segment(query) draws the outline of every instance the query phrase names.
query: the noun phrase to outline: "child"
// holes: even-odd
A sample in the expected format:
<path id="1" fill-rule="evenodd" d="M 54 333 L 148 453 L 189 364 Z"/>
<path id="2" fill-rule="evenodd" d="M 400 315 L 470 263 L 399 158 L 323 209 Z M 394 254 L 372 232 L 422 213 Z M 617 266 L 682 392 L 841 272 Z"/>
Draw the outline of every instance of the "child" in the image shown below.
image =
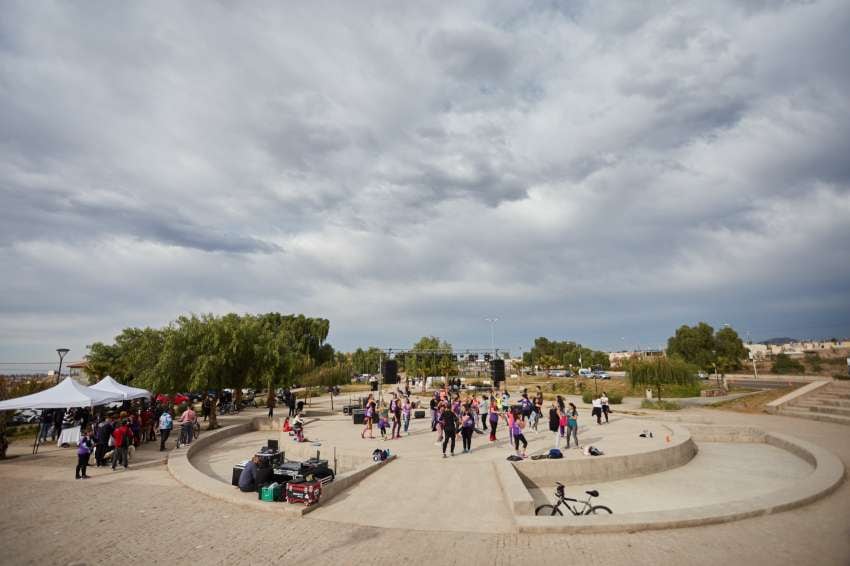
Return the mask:
<path id="1" fill-rule="evenodd" d="M 78 457 L 78 461 L 75 472 L 75 479 L 88 479 L 86 471 L 91 452 L 92 442 L 89 435 L 89 431 L 85 431 L 81 436 L 79 441 L 77 453 Z"/>
<path id="2" fill-rule="evenodd" d="M 386 415 L 382 414 L 378 423 L 378 425 L 381 435 L 382 439 L 386 441 L 387 440 L 386 431 L 388 424 Z"/>

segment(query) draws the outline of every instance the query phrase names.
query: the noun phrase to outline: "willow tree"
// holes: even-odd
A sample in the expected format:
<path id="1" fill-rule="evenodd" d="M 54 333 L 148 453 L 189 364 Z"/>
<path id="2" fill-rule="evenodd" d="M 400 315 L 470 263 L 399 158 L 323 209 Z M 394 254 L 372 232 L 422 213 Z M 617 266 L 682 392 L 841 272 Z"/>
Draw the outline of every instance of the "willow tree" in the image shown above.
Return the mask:
<path id="1" fill-rule="evenodd" d="M 697 379 L 696 375 L 697 368 L 679 358 L 655 357 L 646 359 L 637 359 L 629 361 L 626 368 L 626 374 L 632 388 L 648 387 L 656 390 L 658 400 L 662 400 L 662 390 L 664 385 L 693 385 Z"/>

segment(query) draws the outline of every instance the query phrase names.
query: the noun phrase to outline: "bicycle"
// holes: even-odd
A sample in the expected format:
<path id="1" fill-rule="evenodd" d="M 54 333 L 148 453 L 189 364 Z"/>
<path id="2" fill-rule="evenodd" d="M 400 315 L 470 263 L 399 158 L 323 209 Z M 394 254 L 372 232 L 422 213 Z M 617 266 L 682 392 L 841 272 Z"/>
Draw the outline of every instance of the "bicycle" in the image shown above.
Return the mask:
<path id="1" fill-rule="evenodd" d="M 198 439 L 200 434 L 200 424 L 196 419 L 193 423 L 192 432 L 193 441 Z M 176 448 L 180 448 L 181 444 L 186 444 L 184 437 L 184 432 L 181 425 L 178 436 L 176 444 Z"/>
<path id="2" fill-rule="evenodd" d="M 535 510 L 535 515 L 551 516 L 564 515 L 560 508 L 563 504 L 574 516 L 596 514 L 612 514 L 612 510 L 608 507 L 603 505 L 590 505 L 590 499 L 599 495 L 598 491 L 592 490 L 584 492 L 589 496 L 586 500 L 580 500 L 565 497 L 563 484 L 556 482 L 556 496 L 558 500 L 555 505 L 547 504 L 538 506 Z M 573 506 L 569 502 L 577 504 Z M 578 504 L 582 505 L 580 508 Z"/>

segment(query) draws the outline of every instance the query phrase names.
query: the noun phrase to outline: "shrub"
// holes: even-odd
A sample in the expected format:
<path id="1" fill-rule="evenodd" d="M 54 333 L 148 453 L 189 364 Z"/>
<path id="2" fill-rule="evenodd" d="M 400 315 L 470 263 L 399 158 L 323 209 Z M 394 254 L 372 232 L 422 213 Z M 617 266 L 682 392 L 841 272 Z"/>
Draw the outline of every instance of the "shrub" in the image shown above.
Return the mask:
<path id="1" fill-rule="evenodd" d="M 833 378 L 840 380 L 846 380 L 850 379 L 850 375 L 846 373 L 833 373 Z"/>
<path id="2" fill-rule="evenodd" d="M 643 400 L 641 404 L 641 408 L 645 409 L 649 409 L 670 411 L 677 410 L 681 409 L 680 405 L 674 402 L 660 400 L 658 401 Z"/>
<path id="3" fill-rule="evenodd" d="M 701 386 L 697 381 L 695 383 L 683 385 L 667 385 L 663 391 L 665 396 L 673 398 L 698 397 L 701 395 Z"/>
<path id="4" fill-rule="evenodd" d="M 778 374 L 792 374 L 804 372 L 804 367 L 800 362 L 789 357 L 787 354 L 782 353 L 777 355 L 772 368 L 772 372 Z"/>

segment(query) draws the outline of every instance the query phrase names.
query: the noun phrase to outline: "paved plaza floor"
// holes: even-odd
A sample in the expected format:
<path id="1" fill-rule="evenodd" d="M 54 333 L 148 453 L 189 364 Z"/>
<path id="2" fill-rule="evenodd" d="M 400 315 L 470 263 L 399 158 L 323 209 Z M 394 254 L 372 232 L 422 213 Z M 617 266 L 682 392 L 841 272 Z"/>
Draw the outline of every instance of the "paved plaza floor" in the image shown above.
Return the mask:
<path id="1" fill-rule="evenodd" d="M 15 458 L 0 463 L 0 564 L 111 564 L 117 561 L 147 563 L 262 564 L 266 563 L 353 564 L 549 564 L 575 560 L 583 564 L 705 564 L 732 563 L 850 565 L 850 488 L 846 482 L 824 499 L 790 511 L 718 525 L 637 533 L 572 535 L 519 534 L 506 530 L 508 515 L 493 479 L 478 471 L 488 458 L 505 457 L 507 446 L 484 447 L 483 437 L 475 436 L 473 453 L 442 460 L 429 429 L 418 437 L 387 442 L 362 440 L 364 447 L 387 446 L 402 456 L 349 491 L 303 518 L 293 519 L 212 499 L 176 482 L 154 454 L 142 465 L 123 472 L 91 468 L 92 480 L 73 480 L 73 450 L 52 450 L 39 456 Z M 793 435 L 831 450 L 846 464 L 850 461 L 850 430 L 845 426 L 777 416 L 740 414 L 712 409 L 693 408 L 677 412 L 675 419 L 747 425 Z M 715 473 L 692 478 L 692 489 L 721 490 L 717 485 L 732 479 L 722 465 L 724 447 L 703 449 L 698 457 L 715 458 Z M 218 461 L 209 461 L 207 473 L 215 474 L 232 464 L 231 456 L 255 448 L 269 433 L 230 439 L 230 453 L 222 452 Z M 790 462 L 780 470 L 754 470 L 751 477 L 741 479 L 757 490 L 760 476 L 765 483 L 791 481 L 795 474 L 806 472 Z M 623 507 L 627 493 L 648 489 L 639 478 L 610 483 L 608 490 Z M 462 505 L 465 530 L 441 529 L 441 521 Z M 398 508 L 417 511 L 394 515 L 384 501 L 396 501 Z M 762 446 L 748 455 L 754 466 L 765 459 L 759 457 Z M 357 427 L 346 431 L 361 443 Z M 329 444 L 333 439 L 330 428 L 322 439 Z M 392 481 L 382 474 L 391 472 L 402 481 Z M 379 512 L 373 511 L 374 501 L 382 501 Z M 592 439 L 592 426 L 581 435 Z M 668 495 L 672 501 L 686 494 Z"/>

